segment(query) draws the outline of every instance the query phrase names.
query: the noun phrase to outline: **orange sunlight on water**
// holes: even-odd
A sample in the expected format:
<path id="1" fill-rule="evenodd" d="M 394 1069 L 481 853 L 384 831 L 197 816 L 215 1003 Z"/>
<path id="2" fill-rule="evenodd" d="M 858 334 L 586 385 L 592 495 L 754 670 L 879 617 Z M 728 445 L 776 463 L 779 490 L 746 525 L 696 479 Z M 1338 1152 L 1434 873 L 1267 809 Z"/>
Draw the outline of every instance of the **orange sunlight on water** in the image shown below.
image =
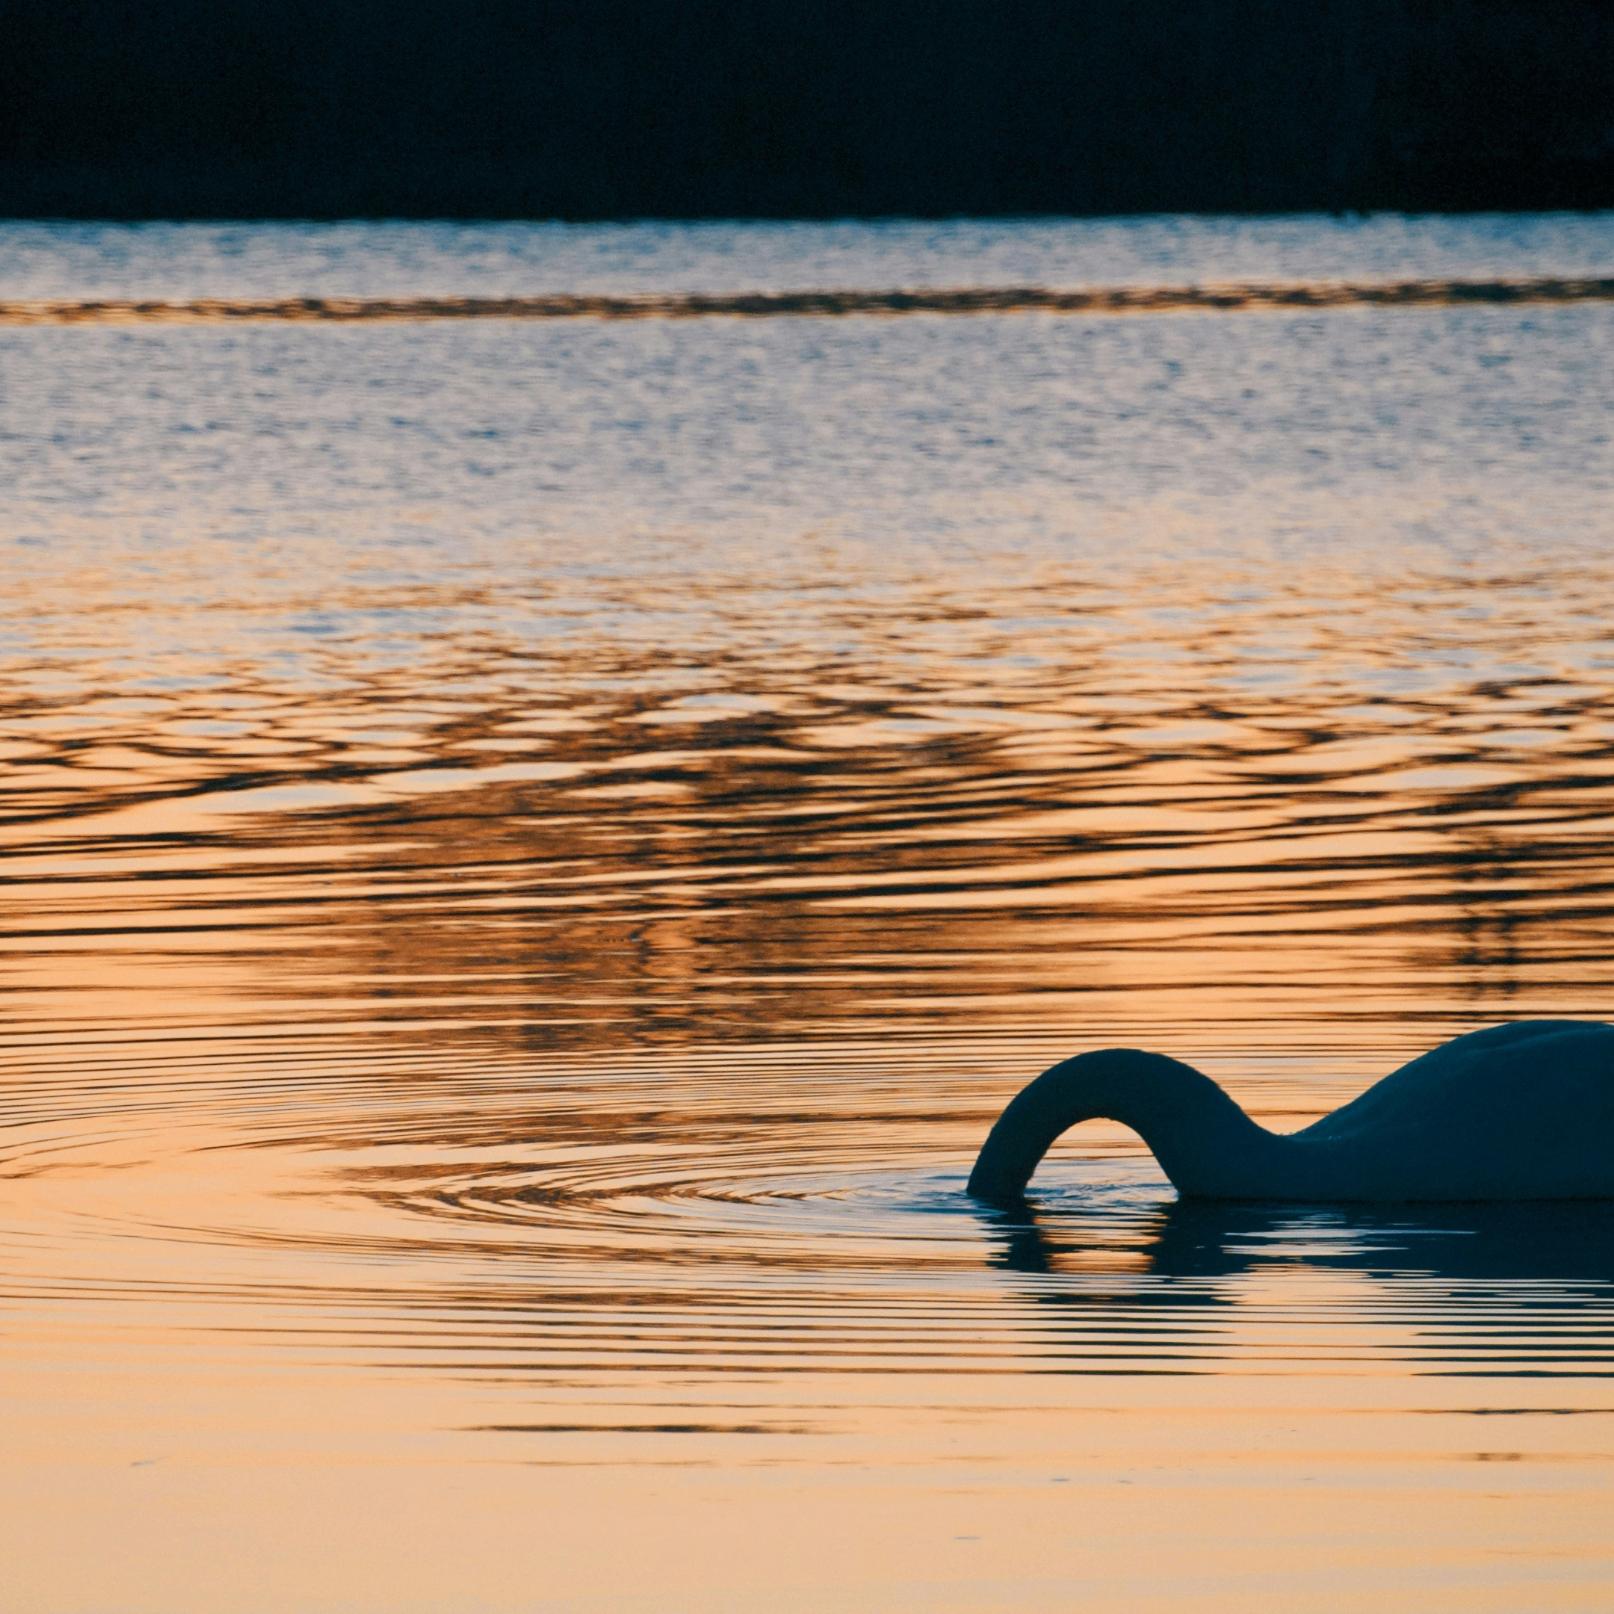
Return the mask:
<path id="1" fill-rule="evenodd" d="M 1180 1203 L 1130 1133 L 1099 1125 L 1065 1138 L 1027 1216 L 985 1211 L 961 1193 L 973 1149 L 1019 1082 L 1080 1047 L 1140 1044 L 1201 1064 L 1269 1126 L 1303 1126 L 1442 1037 L 1499 1019 L 1608 1016 L 1614 972 L 1614 589 L 1607 307 L 1373 307 L 1089 322 L 1011 317 L 128 330 L 37 326 L 0 331 L 0 441 L 17 471 L 0 527 L 0 1340 L 8 1454 L 0 1472 L 7 1601 L 21 1610 L 1012 1607 L 1556 1609 L 1605 1608 L 1614 1398 L 1614 1216 L 1601 1207 L 1212 1207 Z"/>

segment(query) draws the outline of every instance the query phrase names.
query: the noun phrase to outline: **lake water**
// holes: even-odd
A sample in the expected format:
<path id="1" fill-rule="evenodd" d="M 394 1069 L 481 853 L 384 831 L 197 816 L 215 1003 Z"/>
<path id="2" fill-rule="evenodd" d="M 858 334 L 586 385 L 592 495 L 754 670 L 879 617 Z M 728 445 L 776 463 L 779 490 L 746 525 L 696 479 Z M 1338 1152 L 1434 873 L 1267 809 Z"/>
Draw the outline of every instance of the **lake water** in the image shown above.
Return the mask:
<path id="1" fill-rule="evenodd" d="M 988 1214 L 961 1195 L 972 1154 L 1001 1103 L 1048 1062 L 1095 1045 L 1145 1045 L 1200 1064 L 1270 1126 L 1301 1126 L 1439 1039 L 1501 1019 L 1614 1011 L 1614 303 L 1465 301 L 1460 286 L 1614 274 L 1614 215 L 1585 217 L 781 226 L 1 226 L 0 365 L 0 1602 L 32 1612 L 983 1609 L 1598 1610 L 1614 1595 L 1614 1210 L 1183 1207 L 1130 1133 L 1081 1128 L 1038 1176 L 1033 1217 Z M 655 317 L 683 295 L 1117 287 L 1139 293 L 1228 281 L 1276 287 L 1418 283 L 1437 292 L 1411 307 Z M 647 299 L 641 318 L 294 318 L 242 309 L 254 300 L 540 297 Z"/>

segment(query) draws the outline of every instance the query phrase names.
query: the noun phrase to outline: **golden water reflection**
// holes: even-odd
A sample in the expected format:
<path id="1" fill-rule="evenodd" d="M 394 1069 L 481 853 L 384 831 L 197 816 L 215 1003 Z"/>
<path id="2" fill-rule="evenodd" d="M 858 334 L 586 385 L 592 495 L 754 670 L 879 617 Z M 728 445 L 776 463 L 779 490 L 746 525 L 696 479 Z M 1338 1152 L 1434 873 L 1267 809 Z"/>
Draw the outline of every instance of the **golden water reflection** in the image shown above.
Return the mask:
<path id="1" fill-rule="evenodd" d="M 1614 972 L 1614 638 L 1600 306 L 1078 323 L 980 318 L 660 329 L 7 331 L 24 382 L 0 419 L 22 458 L 0 579 L 0 1343 L 10 1461 L 0 1467 L 10 1593 L 19 1608 L 631 1608 L 1100 1606 L 1337 1609 L 1391 1597 L 1433 1610 L 1602 1607 L 1614 1391 L 1614 1228 L 1598 1209 L 1510 1213 L 1181 1207 L 1128 1134 L 1096 1127 L 1065 1143 L 1028 1218 L 980 1214 L 960 1192 L 985 1124 L 1020 1081 L 1081 1046 L 1142 1043 L 1207 1067 L 1270 1125 L 1300 1126 L 1441 1037 L 1500 1018 L 1609 1015 Z"/>

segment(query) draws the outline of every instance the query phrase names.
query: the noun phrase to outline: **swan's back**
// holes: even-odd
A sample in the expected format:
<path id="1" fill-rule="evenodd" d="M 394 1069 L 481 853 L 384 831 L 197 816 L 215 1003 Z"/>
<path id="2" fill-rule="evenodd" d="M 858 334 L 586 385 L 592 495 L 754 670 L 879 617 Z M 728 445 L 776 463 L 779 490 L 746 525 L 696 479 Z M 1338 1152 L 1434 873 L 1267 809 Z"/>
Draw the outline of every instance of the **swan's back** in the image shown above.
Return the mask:
<path id="1" fill-rule="evenodd" d="M 1394 1179 L 1405 1178 L 1408 1197 L 1601 1197 L 1614 1195 L 1614 1027 L 1588 1021 L 1528 1021 L 1489 1029 L 1458 1038 L 1406 1064 L 1355 1100 L 1294 1136 L 1330 1155 L 1361 1154 L 1360 1166 L 1392 1187 Z"/>

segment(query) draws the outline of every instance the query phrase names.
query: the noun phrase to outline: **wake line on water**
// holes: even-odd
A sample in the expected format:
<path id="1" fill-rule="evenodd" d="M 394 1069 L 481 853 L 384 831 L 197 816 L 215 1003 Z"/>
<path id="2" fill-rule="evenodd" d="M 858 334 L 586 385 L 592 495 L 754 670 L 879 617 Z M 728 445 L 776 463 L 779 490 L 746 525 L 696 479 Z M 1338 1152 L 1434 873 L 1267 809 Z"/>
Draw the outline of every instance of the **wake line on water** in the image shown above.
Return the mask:
<path id="1" fill-rule="evenodd" d="M 118 324 L 122 323 L 341 322 L 453 319 L 675 319 L 861 315 L 1039 313 L 1071 315 L 1138 314 L 1190 311 L 1239 312 L 1269 309 L 1332 309 L 1368 306 L 1412 307 L 1614 301 L 1614 277 L 1475 280 L 1425 279 L 1389 282 L 1298 282 L 1078 288 L 992 287 L 627 295 L 554 293 L 529 296 L 136 300 L 129 299 L 0 301 L 0 325 Z"/>

